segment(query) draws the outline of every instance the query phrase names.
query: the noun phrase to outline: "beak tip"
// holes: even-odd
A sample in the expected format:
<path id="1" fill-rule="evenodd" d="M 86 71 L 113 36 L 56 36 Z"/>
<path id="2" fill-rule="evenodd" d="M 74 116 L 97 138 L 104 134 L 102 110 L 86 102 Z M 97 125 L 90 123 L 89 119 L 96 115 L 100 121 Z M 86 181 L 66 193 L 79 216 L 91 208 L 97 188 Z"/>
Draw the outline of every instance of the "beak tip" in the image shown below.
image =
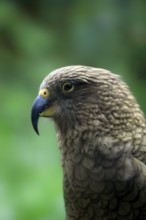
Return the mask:
<path id="1" fill-rule="evenodd" d="M 39 135 L 38 126 L 38 122 L 39 118 L 38 114 L 35 114 L 34 107 L 32 110 L 31 119 L 32 125 L 35 132 Z"/>
<path id="2" fill-rule="evenodd" d="M 35 99 L 35 100 L 32 107 L 31 114 L 31 119 L 32 125 L 34 129 L 37 134 L 38 135 L 39 135 L 38 126 L 38 122 L 40 115 L 41 111 L 42 113 L 46 105 L 46 102 L 47 100 L 39 96 Z"/>
<path id="3" fill-rule="evenodd" d="M 33 128 L 35 131 L 37 135 L 39 135 L 38 126 L 38 118 L 39 120 L 38 115 L 36 119 L 35 117 L 34 119 L 33 114 L 31 118 L 32 122 Z"/>
<path id="4" fill-rule="evenodd" d="M 38 136 L 39 135 L 40 135 L 38 130 L 35 130 Z"/>
<path id="5" fill-rule="evenodd" d="M 34 127 L 34 129 L 37 135 L 39 135 L 39 133 L 38 128 Z"/>

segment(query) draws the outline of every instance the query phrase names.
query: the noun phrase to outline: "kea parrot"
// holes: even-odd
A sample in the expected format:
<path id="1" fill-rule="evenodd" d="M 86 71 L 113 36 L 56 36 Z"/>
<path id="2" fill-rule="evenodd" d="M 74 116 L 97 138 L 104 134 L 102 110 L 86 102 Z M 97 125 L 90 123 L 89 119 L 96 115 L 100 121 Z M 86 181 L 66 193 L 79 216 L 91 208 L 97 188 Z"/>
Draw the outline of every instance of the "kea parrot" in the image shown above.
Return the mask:
<path id="1" fill-rule="evenodd" d="M 39 135 L 38 128 L 38 121 L 40 117 L 52 118 L 55 124 L 59 148 L 61 153 L 63 174 L 63 186 L 66 215 L 66 220 L 146 220 L 146 125 L 144 115 L 138 103 L 126 84 L 118 75 L 114 74 L 108 70 L 104 69 L 77 65 L 59 68 L 50 73 L 41 83 L 39 93 L 32 106 L 31 117 L 33 128 Z"/>

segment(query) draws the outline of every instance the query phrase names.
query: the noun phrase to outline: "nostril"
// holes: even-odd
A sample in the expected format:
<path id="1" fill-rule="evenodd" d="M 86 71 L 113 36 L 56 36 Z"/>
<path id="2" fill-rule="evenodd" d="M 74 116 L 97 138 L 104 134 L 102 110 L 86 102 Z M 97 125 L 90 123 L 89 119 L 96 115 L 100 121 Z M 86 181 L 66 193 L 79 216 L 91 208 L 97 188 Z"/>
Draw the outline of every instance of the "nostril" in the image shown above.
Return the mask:
<path id="1" fill-rule="evenodd" d="M 49 93 L 47 89 L 43 89 L 39 91 L 39 95 L 45 98 L 47 98 L 49 95 Z"/>

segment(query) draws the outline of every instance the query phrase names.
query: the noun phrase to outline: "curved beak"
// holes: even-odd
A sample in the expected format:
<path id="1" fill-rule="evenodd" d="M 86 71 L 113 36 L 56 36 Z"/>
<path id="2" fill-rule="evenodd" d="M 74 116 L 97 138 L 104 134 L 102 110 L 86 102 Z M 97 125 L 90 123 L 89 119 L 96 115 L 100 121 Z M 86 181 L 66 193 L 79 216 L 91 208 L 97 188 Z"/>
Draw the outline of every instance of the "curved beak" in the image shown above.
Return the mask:
<path id="1" fill-rule="evenodd" d="M 49 106 L 49 100 L 40 96 L 37 96 L 37 97 L 34 102 L 32 107 L 31 116 L 31 121 L 34 129 L 37 134 L 39 135 L 38 126 L 38 121 L 40 116 L 42 116 L 43 116 L 43 114 L 41 115 L 41 113 L 43 113 Z"/>

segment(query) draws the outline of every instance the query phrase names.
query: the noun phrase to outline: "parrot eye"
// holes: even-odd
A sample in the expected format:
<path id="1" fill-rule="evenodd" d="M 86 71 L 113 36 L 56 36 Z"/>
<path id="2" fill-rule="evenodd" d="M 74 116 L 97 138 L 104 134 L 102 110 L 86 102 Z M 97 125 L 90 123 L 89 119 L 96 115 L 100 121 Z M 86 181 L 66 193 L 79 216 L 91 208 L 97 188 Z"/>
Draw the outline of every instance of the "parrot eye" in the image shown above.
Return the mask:
<path id="1" fill-rule="evenodd" d="M 72 83 L 68 82 L 64 83 L 62 87 L 62 91 L 66 93 L 72 92 L 74 89 L 74 85 Z"/>

